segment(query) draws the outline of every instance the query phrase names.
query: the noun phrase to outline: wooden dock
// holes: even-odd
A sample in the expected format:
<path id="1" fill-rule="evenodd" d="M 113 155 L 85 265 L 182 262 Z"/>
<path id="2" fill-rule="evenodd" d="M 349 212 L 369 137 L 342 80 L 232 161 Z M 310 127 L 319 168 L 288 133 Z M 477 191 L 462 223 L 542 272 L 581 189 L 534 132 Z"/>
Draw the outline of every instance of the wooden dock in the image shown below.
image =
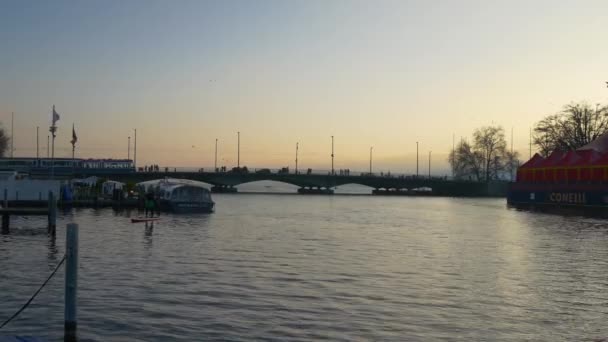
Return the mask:
<path id="1" fill-rule="evenodd" d="M 47 207 L 6 207 L 0 208 L 0 214 L 2 217 L 2 221 L 1 234 L 8 234 L 10 231 L 10 216 L 47 216 L 48 220 L 48 233 L 55 236 L 56 228 L 57 206 L 57 202 L 54 197 L 52 192 L 49 192 L 48 203 Z"/>
<path id="2" fill-rule="evenodd" d="M 49 219 L 49 231 L 50 233 L 51 219 L 52 221 L 51 214 L 52 210 L 48 208 L 27 208 L 16 207 L 12 208 L 0 208 L 0 214 L 2 217 L 2 226 L 1 230 L 2 234 L 8 234 L 10 231 L 10 216 L 47 216 Z"/>
<path id="3" fill-rule="evenodd" d="M 0 336 L 0 342 L 47 342 L 44 339 L 31 336 Z"/>
<path id="4" fill-rule="evenodd" d="M 10 208 L 0 208 L 0 214 L 4 216 L 5 215 L 12 215 L 25 216 L 38 215 L 42 216 L 50 214 L 49 213 L 49 209 L 47 208 L 29 208 L 14 207 Z"/>

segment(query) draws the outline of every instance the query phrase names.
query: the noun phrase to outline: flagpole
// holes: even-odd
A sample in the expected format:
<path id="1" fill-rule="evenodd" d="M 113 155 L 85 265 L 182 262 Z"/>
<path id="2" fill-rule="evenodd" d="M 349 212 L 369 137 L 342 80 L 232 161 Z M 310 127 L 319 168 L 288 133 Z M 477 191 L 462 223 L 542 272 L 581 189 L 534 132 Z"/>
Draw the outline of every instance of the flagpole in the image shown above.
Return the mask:
<path id="1" fill-rule="evenodd" d="M 74 164 L 75 160 L 75 143 L 71 144 L 73 145 L 72 152 L 72 173 L 74 176 L 75 172 L 74 172 L 75 170 Z"/>
<path id="2" fill-rule="evenodd" d="M 133 163 L 134 167 L 136 173 L 137 171 L 137 129 L 134 129 L 134 156 Z"/>
<path id="3" fill-rule="evenodd" d="M 72 171 L 73 177 L 75 174 L 75 164 L 74 166 L 75 160 L 75 146 L 77 138 L 76 136 L 74 124 L 73 123 L 72 139 L 71 143 L 73 147 L 72 150 Z"/>
<path id="4" fill-rule="evenodd" d="M 50 131 L 52 135 L 51 150 L 51 177 L 49 178 L 53 179 L 54 177 L 54 144 L 56 135 L 55 134 L 57 128 L 54 125 L 50 127 Z"/>
<path id="5" fill-rule="evenodd" d="M 11 115 L 11 151 L 10 155 L 11 159 L 13 159 L 14 147 L 14 112 L 12 112 Z"/>
<path id="6" fill-rule="evenodd" d="M 74 124 L 72 124 L 72 142 L 71 140 L 72 146 L 72 175 L 75 175 L 75 171 L 74 173 L 76 158 L 75 160 L 74 156 L 76 149 L 76 143 L 78 140 L 78 136 L 76 136 L 76 129 L 74 128 Z"/>
<path id="7" fill-rule="evenodd" d="M 59 121 L 59 116 L 56 112 L 55 110 L 55 106 L 53 104 L 52 120 L 52 124 L 49 129 L 50 133 L 52 134 L 51 153 L 51 168 L 50 173 L 51 171 L 50 179 L 54 179 L 54 143 L 55 141 L 57 128 L 55 124 L 58 119 Z"/>

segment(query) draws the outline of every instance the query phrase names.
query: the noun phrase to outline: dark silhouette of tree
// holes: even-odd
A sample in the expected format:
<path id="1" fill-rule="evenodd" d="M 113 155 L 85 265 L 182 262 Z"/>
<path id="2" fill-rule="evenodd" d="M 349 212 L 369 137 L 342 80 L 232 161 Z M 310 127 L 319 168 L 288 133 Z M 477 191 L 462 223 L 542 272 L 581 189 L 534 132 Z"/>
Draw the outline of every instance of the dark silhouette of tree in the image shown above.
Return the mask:
<path id="1" fill-rule="evenodd" d="M 534 130 L 533 143 L 538 147 L 540 155 L 547 156 L 552 152 L 556 150 L 565 151 L 577 149 L 589 143 L 608 131 L 608 107 L 597 104 L 593 109 L 588 103 L 582 102 L 583 103 L 571 104 L 566 105 L 562 111 L 556 114 L 548 116 L 536 124 Z"/>
<path id="2" fill-rule="evenodd" d="M 489 126 L 485 127 L 481 127 L 474 132 L 474 148 L 482 154 L 483 168 L 485 175 L 485 180 L 495 179 L 498 177 L 498 173 L 502 168 L 504 154 L 506 153 L 506 143 L 503 128 L 498 126 Z"/>
<path id="3" fill-rule="evenodd" d="M 0 157 L 5 157 L 5 155 L 8 149 L 10 139 L 5 130 L 0 123 Z"/>
<path id="4" fill-rule="evenodd" d="M 460 179 L 473 179 L 478 181 L 481 180 L 483 159 L 482 155 L 477 150 L 476 152 L 470 143 L 463 139 L 458 145 L 455 150 L 450 153 L 448 160 L 452 166 L 455 178 Z"/>
<path id="5" fill-rule="evenodd" d="M 448 160 L 454 171 L 454 175 L 456 179 L 466 179 L 480 181 L 488 181 L 502 178 L 506 174 L 512 174 L 518 163 L 518 154 L 515 152 L 511 153 L 506 150 L 506 144 L 503 127 L 498 126 L 487 126 L 475 130 L 472 144 L 463 139 L 450 154 Z"/>

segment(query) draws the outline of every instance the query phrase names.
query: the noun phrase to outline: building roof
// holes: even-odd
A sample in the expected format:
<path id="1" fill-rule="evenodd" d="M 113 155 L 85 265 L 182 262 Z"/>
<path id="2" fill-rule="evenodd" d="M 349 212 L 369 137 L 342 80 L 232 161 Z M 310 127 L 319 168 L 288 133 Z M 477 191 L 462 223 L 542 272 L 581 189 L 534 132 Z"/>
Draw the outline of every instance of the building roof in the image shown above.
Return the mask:
<path id="1" fill-rule="evenodd" d="M 574 150 L 570 150 L 572 151 L 568 151 L 560 161 L 559 165 L 562 166 L 571 166 L 576 164 L 583 158 Z"/>
<path id="2" fill-rule="evenodd" d="M 554 151 L 546 158 L 541 162 L 540 162 L 538 166 L 541 167 L 549 167 L 559 165 L 565 154 L 564 152 L 556 150 L 557 151 Z"/>
<path id="3" fill-rule="evenodd" d="M 93 158 L 89 158 L 87 159 L 83 159 L 83 161 L 88 162 L 133 162 L 133 160 L 129 159 L 114 159 L 110 158 L 102 159 Z"/>
<path id="4" fill-rule="evenodd" d="M 168 178 L 169 177 L 161 179 L 153 180 L 137 183 L 137 186 L 141 186 L 147 189 L 147 188 L 151 187 L 162 186 L 166 188 L 173 188 L 181 186 L 190 186 L 204 188 L 206 189 L 209 186 L 205 183 L 193 180 L 186 179 L 182 179 Z"/>
<path id="5" fill-rule="evenodd" d="M 595 164 L 596 161 L 600 160 L 603 155 L 603 154 L 595 150 L 591 149 L 587 150 L 577 150 L 576 152 L 580 158 L 579 160 L 575 161 L 572 165 L 580 166 L 591 165 Z"/>
<path id="6" fill-rule="evenodd" d="M 540 154 L 536 153 L 532 158 L 522 165 L 521 164 L 520 169 L 525 168 L 531 168 L 538 167 L 544 160 L 544 159 Z"/>
<path id="7" fill-rule="evenodd" d="M 594 150 L 601 153 L 605 153 L 608 152 L 608 132 L 606 132 L 588 144 L 584 146 L 577 149 L 578 151 L 587 150 Z"/>

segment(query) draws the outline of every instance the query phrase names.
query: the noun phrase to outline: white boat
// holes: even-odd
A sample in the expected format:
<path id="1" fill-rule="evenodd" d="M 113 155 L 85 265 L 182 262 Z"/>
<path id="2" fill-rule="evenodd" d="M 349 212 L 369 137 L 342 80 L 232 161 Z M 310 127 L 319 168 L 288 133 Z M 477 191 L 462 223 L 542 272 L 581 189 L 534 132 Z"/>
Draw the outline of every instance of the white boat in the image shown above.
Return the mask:
<path id="1" fill-rule="evenodd" d="M 151 193 L 159 200 L 161 209 L 177 212 L 212 212 L 215 204 L 211 198 L 211 193 L 204 183 L 192 180 L 165 178 L 166 179 L 155 180 L 138 183 L 137 186 L 141 195 L 145 195 Z"/>

